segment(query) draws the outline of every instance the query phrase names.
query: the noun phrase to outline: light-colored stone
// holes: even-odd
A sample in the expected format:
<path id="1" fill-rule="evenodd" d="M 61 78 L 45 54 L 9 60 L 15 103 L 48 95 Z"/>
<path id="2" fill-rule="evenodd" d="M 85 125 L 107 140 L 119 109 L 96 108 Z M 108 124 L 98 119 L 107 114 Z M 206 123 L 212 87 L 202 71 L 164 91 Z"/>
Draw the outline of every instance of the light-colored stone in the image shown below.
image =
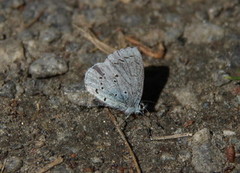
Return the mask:
<path id="1" fill-rule="evenodd" d="M 196 172 L 206 173 L 219 172 L 223 169 L 224 161 L 225 163 L 224 157 L 220 150 L 215 146 L 212 144 L 211 139 L 212 139 L 211 136 L 210 131 L 206 128 L 205 128 L 201 130 L 197 132 L 196 132 L 192 138 L 192 165 L 194 168 Z"/>
<path id="2" fill-rule="evenodd" d="M 197 110 L 198 108 L 198 101 L 196 95 L 195 96 L 194 91 L 189 87 L 185 87 L 187 88 L 180 88 L 176 89 L 173 93 L 177 99 L 183 106 L 193 108 L 191 109 Z"/>
<path id="3" fill-rule="evenodd" d="M 23 47 L 21 43 L 15 40 L 9 39 L 10 40 L 6 40 L 0 41 L 0 63 L 1 69 L 0 67 L 0 72 L 4 72 L 7 69 L 12 66 L 12 64 L 16 62 L 24 59 L 24 51 Z"/>
<path id="4" fill-rule="evenodd" d="M 201 43 L 210 43 L 214 41 L 222 39 L 224 36 L 224 30 L 222 27 L 209 23 L 195 23 L 197 24 L 192 24 L 186 27 L 185 31 L 184 32 L 184 37 L 187 38 L 187 42 L 190 43 L 200 44 Z"/>

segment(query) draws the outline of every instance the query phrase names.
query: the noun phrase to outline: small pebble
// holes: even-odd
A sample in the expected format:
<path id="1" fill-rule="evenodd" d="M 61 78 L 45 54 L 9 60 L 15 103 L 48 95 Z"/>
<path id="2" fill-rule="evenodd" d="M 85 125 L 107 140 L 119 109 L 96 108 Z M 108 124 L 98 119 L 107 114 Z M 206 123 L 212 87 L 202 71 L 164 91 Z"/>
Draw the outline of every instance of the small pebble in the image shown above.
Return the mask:
<path id="1" fill-rule="evenodd" d="M 195 133 L 192 138 L 192 164 L 196 172 L 210 173 L 211 172 L 221 172 L 222 168 L 223 170 L 223 164 L 225 160 L 223 155 L 219 149 L 214 146 L 211 142 L 212 137 L 211 136 L 210 131 L 206 128 L 203 129 Z"/>
<path id="2" fill-rule="evenodd" d="M 182 35 L 183 31 L 181 29 L 177 28 L 167 28 L 165 33 L 164 36 L 164 42 L 165 44 L 169 44 L 174 42 Z"/>
<path id="3" fill-rule="evenodd" d="M 172 24 L 177 25 L 181 23 L 181 16 L 175 13 L 168 13 L 164 15 L 165 22 L 168 24 L 174 25 Z"/>
<path id="4" fill-rule="evenodd" d="M 8 81 L 1 87 L 0 88 L 0 96 L 10 98 L 14 98 L 16 93 L 17 92 L 15 83 L 12 81 Z"/>
<path id="5" fill-rule="evenodd" d="M 176 159 L 172 154 L 165 152 L 163 154 L 162 152 L 160 159 L 163 161 L 172 161 Z"/>
<path id="6" fill-rule="evenodd" d="M 95 97 L 85 90 L 84 85 L 79 83 L 80 84 L 73 84 L 69 86 L 65 86 L 62 88 L 63 93 L 67 98 L 69 101 L 80 106 L 93 107 L 97 107 L 95 106 L 100 105 L 100 101 L 99 103 L 97 102 Z"/>
<path id="7" fill-rule="evenodd" d="M 222 27 L 209 23 L 197 23 L 195 24 L 191 24 L 191 25 L 186 27 L 184 32 L 184 36 L 187 40 L 188 43 L 193 43 L 197 44 L 204 43 L 211 43 L 211 42 L 219 40 L 223 38 L 224 36 L 224 30 Z"/>
<path id="8" fill-rule="evenodd" d="M 35 142 L 35 146 L 38 148 L 39 148 L 45 145 L 46 139 L 47 138 L 43 135 L 41 136 L 40 136 L 38 140 Z"/>
<path id="9" fill-rule="evenodd" d="M 236 132 L 229 130 L 223 130 L 223 134 L 225 137 L 228 136 L 235 136 L 236 134 Z"/>
<path id="10" fill-rule="evenodd" d="M 20 96 L 24 93 L 24 89 L 23 86 L 22 86 L 18 83 L 16 83 L 16 92 L 15 97 L 19 97 Z"/>
<path id="11" fill-rule="evenodd" d="M 71 31 L 71 27 L 70 20 L 71 22 L 71 17 L 68 12 L 68 11 L 62 8 L 59 9 L 50 13 L 46 15 L 46 19 L 43 20 L 45 21 L 42 21 L 51 26 L 52 26 L 62 32 L 66 32 L 64 33 Z"/>
<path id="12" fill-rule="evenodd" d="M 84 10 L 83 12 L 84 16 L 82 16 L 84 20 L 88 21 L 89 24 L 99 25 L 105 23 L 109 22 L 108 21 L 108 15 L 106 15 L 106 11 L 105 11 L 101 8 L 94 8 L 90 10 L 88 9 Z M 121 21 L 121 18 L 120 19 Z"/>
<path id="13" fill-rule="evenodd" d="M 226 77 L 230 77 L 229 76 L 225 71 L 221 70 L 218 71 L 214 71 L 216 72 L 212 73 L 212 76 L 215 86 L 222 86 L 229 83 L 231 80 Z"/>
<path id="14" fill-rule="evenodd" d="M 123 14 L 121 15 L 119 20 L 123 23 L 127 25 L 129 26 L 127 27 L 133 27 L 139 25 L 139 23 L 143 20 L 142 17 L 143 16 L 137 15 L 133 15 Z"/>
<path id="15" fill-rule="evenodd" d="M 66 62 L 63 58 L 59 58 L 52 54 L 48 54 L 50 55 L 46 55 L 43 57 L 34 61 L 30 66 L 29 69 L 29 73 L 35 78 L 43 78 L 50 77 L 63 74 L 67 72 L 68 70 L 68 66 Z"/>
<path id="16" fill-rule="evenodd" d="M 14 62 L 22 60 L 25 58 L 24 53 L 23 45 L 19 42 L 15 40 L 11 39 L 7 39 L 7 40 L 0 41 L 0 63 L 1 69 L 0 67 L 0 72 L 2 72 L 7 69 L 8 66 L 12 66 Z"/>
<path id="17" fill-rule="evenodd" d="M 211 104 L 208 102 L 204 102 L 202 105 L 202 106 L 204 109 L 208 109 L 209 108 Z"/>
<path id="18" fill-rule="evenodd" d="M 92 159 L 91 157 L 92 162 L 96 164 L 103 163 L 103 160 L 101 158 L 97 157 L 93 157 Z"/>
<path id="19" fill-rule="evenodd" d="M 184 106 L 189 107 L 195 110 L 199 109 L 198 108 L 198 101 L 196 95 L 196 93 L 189 87 L 185 87 L 187 88 L 177 88 L 173 93 L 179 102 Z"/>
<path id="20" fill-rule="evenodd" d="M 54 41 L 55 41 L 60 38 L 61 35 L 59 31 L 53 28 L 48 28 L 50 29 L 46 29 L 42 31 L 41 32 L 39 38 L 39 39 L 43 41 L 43 42 L 50 43 Z"/>
<path id="21" fill-rule="evenodd" d="M 25 89 L 25 94 L 31 96 L 32 96 L 36 95 L 41 94 L 43 93 L 43 89 L 45 85 L 45 84 L 42 80 L 36 79 L 30 79 L 26 80 L 23 84 L 24 87 L 25 85 L 24 91 Z"/>
<path id="22" fill-rule="evenodd" d="M 23 162 L 19 157 L 13 156 L 11 157 L 10 157 L 6 159 L 5 168 L 4 170 L 9 173 L 13 173 L 18 171 L 23 165 Z"/>
<path id="23" fill-rule="evenodd" d="M 191 153 L 190 152 L 186 150 L 183 150 L 179 152 L 178 155 L 178 159 L 180 162 L 184 162 L 190 159 L 191 157 Z"/>
<path id="24" fill-rule="evenodd" d="M 72 53 L 77 52 L 80 48 L 80 44 L 76 42 L 71 42 L 67 44 L 66 47 L 66 52 L 71 52 Z"/>

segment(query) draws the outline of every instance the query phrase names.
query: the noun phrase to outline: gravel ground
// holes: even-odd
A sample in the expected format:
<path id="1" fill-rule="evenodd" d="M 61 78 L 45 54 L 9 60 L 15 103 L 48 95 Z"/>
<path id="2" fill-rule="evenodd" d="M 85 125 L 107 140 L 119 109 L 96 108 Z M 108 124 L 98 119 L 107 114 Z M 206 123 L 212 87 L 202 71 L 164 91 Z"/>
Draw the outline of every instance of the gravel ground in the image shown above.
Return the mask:
<path id="1" fill-rule="evenodd" d="M 0 144 L 0 172 L 40 172 L 49 164 L 53 164 L 49 172 L 57 173 L 61 172 L 136 172 L 135 166 L 124 142 L 116 130 L 114 125 L 107 115 L 108 111 L 103 107 L 90 107 L 91 98 L 85 93 L 83 80 L 86 70 L 95 63 L 104 61 L 107 55 L 99 50 L 89 41 L 85 39 L 73 24 L 89 27 L 97 36 L 101 40 L 115 48 L 121 48 L 121 45 L 132 46 L 129 42 L 122 43 L 121 34 L 133 36 L 143 44 L 157 51 L 159 44 L 164 43 L 166 50 L 165 58 L 159 59 L 154 59 L 142 53 L 145 67 L 145 81 L 143 97 L 143 102 L 148 103 L 148 111 L 143 115 L 132 115 L 123 125 L 123 130 L 137 157 L 142 172 L 187 173 L 201 172 L 206 173 L 220 172 L 225 173 L 240 173 L 240 88 L 239 81 L 230 81 L 227 76 L 238 76 L 240 67 L 240 0 L 228 0 L 211 1 L 197 0 L 171 0 L 167 1 L 153 0 L 112 0 L 0 0 Z M 151 141 L 150 137 L 163 136 L 184 133 L 192 133 L 193 137 L 188 137 L 156 141 Z M 112 110 L 119 121 L 124 120 L 124 115 L 120 112 Z"/>

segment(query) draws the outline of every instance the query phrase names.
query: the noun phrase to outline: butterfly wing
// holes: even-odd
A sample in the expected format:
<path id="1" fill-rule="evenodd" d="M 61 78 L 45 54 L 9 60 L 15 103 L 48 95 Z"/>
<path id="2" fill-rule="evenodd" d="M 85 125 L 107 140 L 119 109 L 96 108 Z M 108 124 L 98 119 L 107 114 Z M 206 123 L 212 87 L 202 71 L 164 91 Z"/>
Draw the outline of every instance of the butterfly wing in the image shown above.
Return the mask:
<path id="1" fill-rule="evenodd" d="M 142 95 L 143 87 L 144 71 L 142 59 L 141 55 L 137 48 L 126 48 L 114 52 L 114 53 L 109 55 L 107 59 L 102 63 L 98 63 L 96 64 L 86 72 L 85 79 L 85 85 L 87 90 L 101 101 L 107 105 L 111 107 L 116 108 L 129 114 L 135 112 L 139 112 L 139 106 Z"/>

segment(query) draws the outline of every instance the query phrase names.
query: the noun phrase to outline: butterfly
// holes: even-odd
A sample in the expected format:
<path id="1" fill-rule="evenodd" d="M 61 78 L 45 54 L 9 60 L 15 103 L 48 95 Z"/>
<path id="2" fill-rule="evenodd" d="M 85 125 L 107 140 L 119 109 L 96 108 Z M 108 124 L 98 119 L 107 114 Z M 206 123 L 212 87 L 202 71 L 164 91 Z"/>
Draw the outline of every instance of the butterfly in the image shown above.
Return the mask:
<path id="1" fill-rule="evenodd" d="M 142 92 L 143 94 L 144 74 L 144 69 L 142 57 L 138 49 L 135 47 L 133 48 L 129 47 L 122 49 L 118 50 L 109 55 L 103 63 L 98 63 L 93 66 L 86 72 L 84 81 L 86 90 L 97 98 L 101 102 L 105 104 L 106 106 L 117 109 L 121 111 L 125 112 L 126 115 L 137 114 L 142 113 L 144 106 L 141 102 Z"/>

